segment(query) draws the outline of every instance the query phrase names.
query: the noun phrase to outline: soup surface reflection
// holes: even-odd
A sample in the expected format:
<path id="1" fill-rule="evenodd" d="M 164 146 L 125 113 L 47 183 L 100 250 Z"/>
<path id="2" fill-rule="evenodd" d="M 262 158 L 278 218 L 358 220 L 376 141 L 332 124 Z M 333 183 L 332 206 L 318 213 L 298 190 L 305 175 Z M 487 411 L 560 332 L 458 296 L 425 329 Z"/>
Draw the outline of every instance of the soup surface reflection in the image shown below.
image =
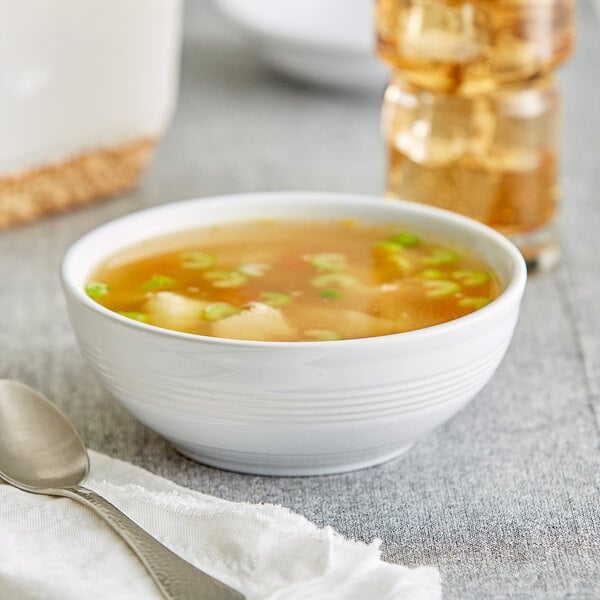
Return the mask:
<path id="1" fill-rule="evenodd" d="M 98 269 L 86 286 L 88 295 L 103 306 L 126 317 L 156 326 L 194 334 L 237 339 L 273 341 L 324 341 L 377 336 L 419 329 L 461 317 L 482 307 L 499 295 L 500 287 L 496 276 L 482 261 L 464 249 L 421 238 L 418 233 L 399 225 L 362 224 L 350 219 L 336 222 L 264 221 L 228 224 L 183 232 L 132 247 L 114 256 Z"/>

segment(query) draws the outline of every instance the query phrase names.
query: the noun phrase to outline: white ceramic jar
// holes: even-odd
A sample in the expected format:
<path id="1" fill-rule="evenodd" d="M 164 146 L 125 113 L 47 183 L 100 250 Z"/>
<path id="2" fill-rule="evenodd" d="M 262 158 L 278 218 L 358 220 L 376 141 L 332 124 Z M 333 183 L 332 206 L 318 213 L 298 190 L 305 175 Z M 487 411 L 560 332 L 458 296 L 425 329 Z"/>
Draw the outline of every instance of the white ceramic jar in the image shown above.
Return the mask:
<path id="1" fill-rule="evenodd" d="M 181 0 L 86 0 L 78 3 L 68 0 L 0 0 L 0 228 L 56 210 L 122 191 L 135 185 L 156 144 L 169 122 L 176 99 L 179 63 Z"/>

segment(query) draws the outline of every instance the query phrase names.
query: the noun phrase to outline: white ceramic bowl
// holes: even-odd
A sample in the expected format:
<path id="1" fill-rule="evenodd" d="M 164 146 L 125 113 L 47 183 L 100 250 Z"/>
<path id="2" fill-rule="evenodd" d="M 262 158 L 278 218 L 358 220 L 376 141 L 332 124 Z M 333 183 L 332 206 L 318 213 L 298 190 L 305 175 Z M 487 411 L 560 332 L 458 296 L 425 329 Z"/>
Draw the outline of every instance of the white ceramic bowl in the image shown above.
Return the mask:
<path id="1" fill-rule="evenodd" d="M 261 58 L 274 69 L 296 79 L 324 86 L 366 91 L 371 90 L 383 91 L 388 70 L 377 57 L 375 50 L 375 20 L 373 0 L 260 0 L 214 0 L 220 11 L 254 42 Z"/>
<path id="2" fill-rule="evenodd" d="M 335 473 L 378 464 L 401 454 L 419 439 L 455 414 L 481 390 L 498 366 L 508 346 L 517 318 L 526 280 L 525 264 L 518 250 L 496 231 L 458 215 L 419 204 L 340 194 L 298 193 L 261 193 L 191 200 L 164 205 L 119 218 L 86 234 L 68 250 L 60 270 L 71 320 L 82 352 L 106 389 L 140 421 L 166 438 L 183 454 L 210 465 L 245 472 L 279 475 L 301 475 Z M 83 285 L 100 262 L 123 247 L 179 230 L 264 217 L 327 220 L 352 217 L 373 222 L 401 222 L 426 236 L 468 247 L 478 252 L 499 275 L 503 292 L 486 307 L 454 321 L 411 332 L 371 338 L 323 342 L 259 342 L 222 339 L 164 330 L 125 318 L 100 306 L 85 294 Z"/>

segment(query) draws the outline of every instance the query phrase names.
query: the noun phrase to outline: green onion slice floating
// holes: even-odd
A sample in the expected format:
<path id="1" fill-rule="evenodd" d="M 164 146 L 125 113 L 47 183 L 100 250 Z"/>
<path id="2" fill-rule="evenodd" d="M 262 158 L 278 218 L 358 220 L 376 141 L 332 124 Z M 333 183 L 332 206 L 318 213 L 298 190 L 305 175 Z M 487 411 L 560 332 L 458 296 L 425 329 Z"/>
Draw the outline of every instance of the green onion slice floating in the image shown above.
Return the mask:
<path id="1" fill-rule="evenodd" d="M 407 271 L 412 268 L 412 264 L 410 260 L 401 254 L 397 253 L 389 257 L 389 259 L 392 263 L 403 271 Z"/>
<path id="2" fill-rule="evenodd" d="M 145 313 L 138 312 L 132 311 L 121 311 L 117 313 L 124 317 L 144 323 L 149 323 L 149 315 Z"/>
<path id="3" fill-rule="evenodd" d="M 443 271 L 431 269 L 427 269 L 419 273 L 418 277 L 425 279 L 441 279 L 446 275 Z"/>
<path id="4" fill-rule="evenodd" d="M 213 255 L 205 252 L 197 251 L 188 251 L 180 254 L 179 256 L 182 261 L 181 266 L 186 269 L 196 269 L 201 270 L 212 266 L 217 262 L 217 258 Z"/>
<path id="5" fill-rule="evenodd" d="M 149 291 L 153 291 L 167 289 L 174 287 L 176 283 L 175 279 L 171 277 L 163 275 L 155 275 L 141 285 L 143 289 Z"/>
<path id="6" fill-rule="evenodd" d="M 322 254 L 306 255 L 302 258 L 308 262 L 313 266 L 318 269 L 326 271 L 345 271 L 348 267 L 347 257 L 341 253 L 320 253 Z"/>
<path id="7" fill-rule="evenodd" d="M 221 288 L 231 288 L 240 287 L 246 283 L 248 276 L 245 274 L 238 271 L 207 271 L 204 275 L 205 278 L 211 280 L 213 286 Z"/>
<path id="8" fill-rule="evenodd" d="M 445 248 L 435 248 L 430 256 L 426 256 L 421 258 L 420 263 L 427 265 L 440 265 L 449 264 L 455 261 L 458 257 L 457 253 L 453 250 Z"/>
<path id="9" fill-rule="evenodd" d="M 273 291 L 263 291 L 260 295 L 263 302 L 268 305 L 275 308 L 284 306 L 292 302 L 292 297 L 284 293 Z"/>
<path id="10" fill-rule="evenodd" d="M 452 271 L 452 277 L 457 280 L 461 282 L 464 286 L 474 286 L 481 285 L 488 282 L 490 280 L 490 276 L 487 272 L 483 271 Z"/>
<path id="11" fill-rule="evenodd" d="M 491 299 L 484 297 L 463 297 L 458 301 L 458 305 L 462 307 L 472 308 L 475 310 L 479 309 L 485 306 L 491 302 Z"/>
<path id="12" fill-rule="evenodd" d="M 337 289 L 333 289 L 327 288 L 328 289 L 323 289 L 319 291 L 320 296 L 324 298 L 325 299 L 337 299 L 343 296 L 343 292 Z"/>
<path id="13" fill-rule="evenodd" d="M 403 253 L 405 246 L 391 240 L 376 243 L 375 248 L 377 250 L 384 251 L 384 258 L 403 271 L 409 271 L 412 267 L 412 263 Z"/>
<path id="14" fill-rule="evenodd" d="M 331 285 L 337 285 L 343 288 L 351 288 L 357 286 L 357 279 L 351 276 L 343 273 L 325 273 L 327 274 L 320 275 L 311 279 L 311 284 L 316 287 L 327 287 Z"/>
<path id="15" fill-rule="evenodd" d="M 414 234 L 410 232 L 402 232 L 390 237 L 389 241 L 395 244 L 405 248 L 411 248 L 417 246 L 420 242 L 420 238 Z"/>
<path id="16" fill-rule="evenodd" d="M 214 321 L 222 319 L 239 313 L 241 310 L 225 302 L 216 302 L 204 308 L 201 315 L 202 319 L 209 321 Z"/>
<path id="17" fill-rule="evenodd" d="M 85 289 L 86 293 L 89 297 L 93 299 L 97 299 L 107 295 L 111 290 L 111 289 L 106 283 L 102 282 L 95 281 L 91 281 L 86 284 Z"/>
<path id="18" fill-rule="evenodd" d="M 304 337 L 311 340 L 320 341 L 333 341 L 342 339 L 341 335 L 333 330 L 325 329 L 307 329 L 303 331 Z"/>
<path id="19" fill-rule="evenodd" d="M 380 241 L 375 244 L 375 249 L 381 250 L 392 253 L 395 253 L 403 249 L 402 247 L 396 243 L 389 241 Z"/>
<path id="20" fill-rule="evenodd" d="M 426 296 L 433 298 L 446 298 L 451 296 L 460 290 L 460 285 L 455 282 L 447 280 L 436 279 L 434 280 L 428 280 L 424 281 L 424 284 L 427 289 Z"/>

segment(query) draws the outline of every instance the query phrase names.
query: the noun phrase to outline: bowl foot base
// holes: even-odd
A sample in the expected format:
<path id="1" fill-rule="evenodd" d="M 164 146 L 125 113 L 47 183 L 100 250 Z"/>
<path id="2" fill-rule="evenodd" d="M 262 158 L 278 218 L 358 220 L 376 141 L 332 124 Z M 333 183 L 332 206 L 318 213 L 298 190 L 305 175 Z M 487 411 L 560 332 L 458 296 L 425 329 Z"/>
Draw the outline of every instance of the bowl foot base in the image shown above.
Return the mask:
<path id="1" fill-rule="evenodd" d="M 329 455 L 291 456 L 280 455 L 276 456 L 264 454 L 237 452 L 221 452 L 217 449 L 171 442 L 174 449 L 188 458 L 206 465 L 225 470 L 249 474 L 273 476 L 304 476 L 327 475 L 343 473 L 375 466 L 396 458 L 408 451 L 415 443 L 407 444 L 392 451 L 382 452 L 365 451 L 362 457 L 358 458 L 355 453 Z"/>

